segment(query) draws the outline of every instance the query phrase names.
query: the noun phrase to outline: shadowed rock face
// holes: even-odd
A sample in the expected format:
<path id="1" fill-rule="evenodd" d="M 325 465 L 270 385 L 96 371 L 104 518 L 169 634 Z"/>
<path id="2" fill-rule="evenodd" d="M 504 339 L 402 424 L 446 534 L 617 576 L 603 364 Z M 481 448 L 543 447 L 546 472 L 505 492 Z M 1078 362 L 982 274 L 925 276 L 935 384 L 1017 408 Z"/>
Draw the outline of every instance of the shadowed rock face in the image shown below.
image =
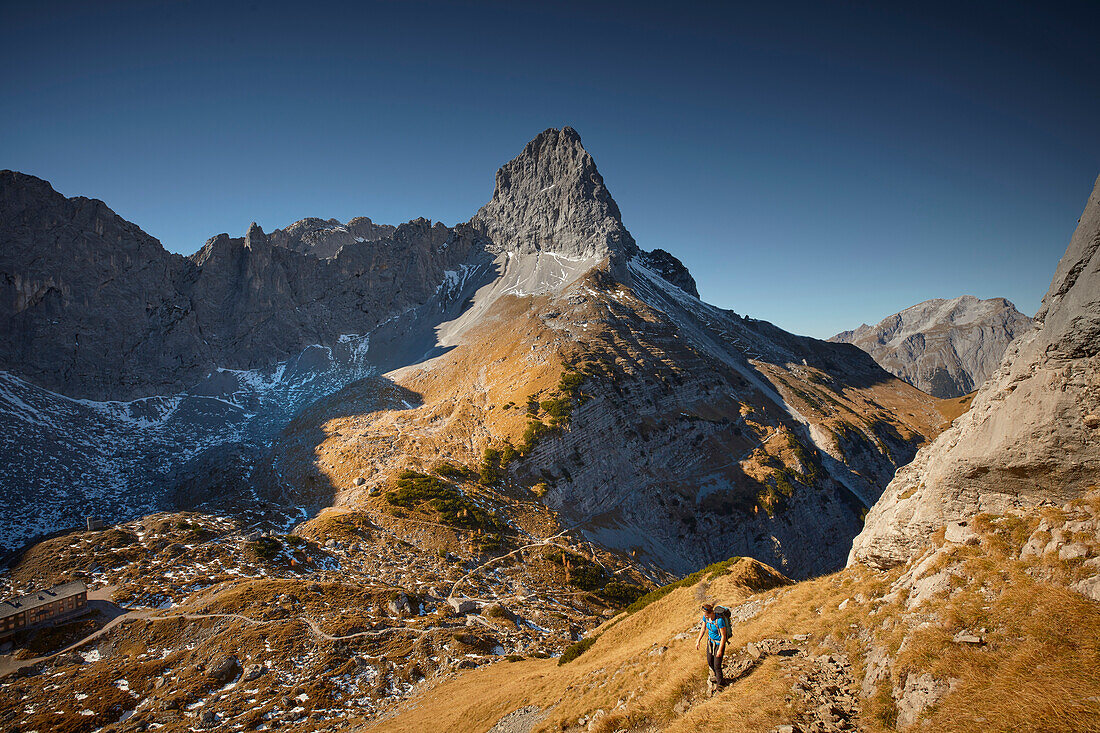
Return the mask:
<path id="1" fill-rule="evenodd" d="M 1 171 L 0 176 L 0 369 L 10 370 L 51 389 L 68 391 L 75 396 L 116 396 L 179 385 L 178 375 L 192 372 L 207 359 L 207 350 L 194 325 L 192 303 L 171 284 L 187 280 L 193 269 L 183 257 L 166 252 L 158 241 L 119 217 L 101 201 L 78 197 L 67 199 L 42 180 L 13 171 Z"/>
<path id="2" fill-rule="evenodd" d="M 345 334 L 366 334 L 393 314 L 423 305 L 436 295 L 447 271 L 483 247 L 482 238 L 467 225 L 449 228 L 420 219 L 398 227 L 386 239 L 343 244 L 328 260 L 273 244 L 254 223 L 243 240 L 219 234 L 189 259 L 166 252 L 158 241 L 118 216 L 100 201 L 62 196 L 43 180 L 6 170 L 0 176 L 0 368 L 71 397 L 114 400 L 175 393 L 193 385 L 218 368 L 254 369 L 285 360 L 311 345 L 333 346 Z M 324 251 L 333 249 L 330 242 L 317 242 Z"/>
<path id="3" fill-rule="evenodd" d="M 1002 298 L 980 300 L 972 296 L 963 296 L 949 300 L 936 299 L 923 302 L 884 319 L 874 326 L 864 324 L 855 330 L 839 333 L 829 341 L 851 343 L 872 355 L 883 368 L 928 393 L 941 398 L 958 397 L 973 391 L 983 384 L 998 366 L 1009 343 L 1032 326 L 1032 320 L 1017 311 L 1012 303 Z"/>
<path id="4" fill-rule="evenodd" d="M 1036 327 L 1010 344 L 1002 365 L 978 393 L 970 410 L 897 474 L 868 516 L 865 527 L 855 541 L 849 562 L 863 562 L 882 567 L 902 564 L 923 548 L 933 532 L 950 522 L 985 512 L 1001 513 L 1008 508 L 1048 501 L 1062 503 L 1080 495 L 1100 477 L 1100 182 L 1099 178 L 1036 318 Z"/>

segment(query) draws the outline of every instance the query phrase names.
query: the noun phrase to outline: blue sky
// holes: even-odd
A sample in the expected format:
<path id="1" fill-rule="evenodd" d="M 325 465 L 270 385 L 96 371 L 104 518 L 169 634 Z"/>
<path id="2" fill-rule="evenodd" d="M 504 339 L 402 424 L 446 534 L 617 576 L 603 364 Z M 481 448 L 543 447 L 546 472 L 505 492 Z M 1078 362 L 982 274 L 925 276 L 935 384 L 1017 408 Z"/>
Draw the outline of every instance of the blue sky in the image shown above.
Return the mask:
<path id="1" fill-rule="evenodd" d="M 269 231 L 306 216 L 398 222 L 421 216 L 451 224 L 468 219 L 491 195 L 494 171 L 543 128 L 568 124 L 578 129 L 641 247 L 671 250 L 692 270 L 705 300 L 804 334 L 826 337 L 932 297 L 1007 297 L 1028 314 L 1036 311 L 1100 168 L 1097 3 L 873 3 L 701 4 L 463 2 L 305 3 L 143 2 L 5 4 L 0 13 L 0 165 L 44 177 L 64 194 L 98 197 L 177 252 L 190 253 L 219 231 L 241 236 L 253 219 Z"/>

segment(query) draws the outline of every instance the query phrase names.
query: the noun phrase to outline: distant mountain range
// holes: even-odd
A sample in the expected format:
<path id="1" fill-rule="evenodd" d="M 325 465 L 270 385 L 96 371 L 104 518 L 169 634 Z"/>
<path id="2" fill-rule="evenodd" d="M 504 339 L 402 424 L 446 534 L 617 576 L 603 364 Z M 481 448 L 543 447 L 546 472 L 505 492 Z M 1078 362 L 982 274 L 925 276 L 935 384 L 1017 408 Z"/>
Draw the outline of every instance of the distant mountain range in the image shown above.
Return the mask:
<path id="1" fill-rule="evenodd" d="M 936 299 L 925 301 L 886 318 L 872 326 L 865 324 L 854 330 L 836 334 L 830 341 L 854 344 L 868 353 L 886 370 L 933 396 L 944 398 L 958 397 L 974 391 L 997 369 L 1009 342 L 1032 327 L 1032 319 L 1020 313 L 1011 302 L 1003 298 L 981 299 L 965 295 L 952 299 Z"/>
<path id="2" fill-rule="evenodd" d="M 538 489 L 543 504 L 605 547 L 629 551 L 658 567 L 679 572 L 733 554 L 753 554 L 796 576 L 840 567 L 864 512 L 899 468 L 946 423 L 937 401 L 890 376 L 858 348 L 799 336 L 699 301 L 693 277 L 671 253 L 641 250 L 627 230 L 599 171 L 574 129 L 546 129 L 498 171 L 491 200 L 468 222 L 451 227 L 421 219 L 397 226 L 307 218 L 266 235 L 256 224 L 241 239 L 219 234 L 189 257 L 179 256 L 96 200 L 64 197 L 43 180 L 13 171 L 0 172 L 0 427 L 0 456 L 8 466 L 0 483 L 1 543 L 9 546 L 97 513 L 113 520 L 173 507 L 217 506 L 294 523 L 332 504 L 372 506 L 401 471 L 449 460 L 476 469 L 486 448 L 502 451 L 501 482 Z"/>
<path id="3" fill-rule="evenodd" d="M 1007 301 L 929 301 L 865 331 L 883 350 L 905 353 L 961 392 L 999 363 L 971 400 L 939 399 L 890 374 L 854 345 L 802 337 L 700 301 L 691 275 L 671 253 L 639 248 L 575 130 L 546 129 L 498 171 L 493 198 L 466 223 L 450 228 L 421 219 L 397 226 L 306 219 L 274 232 L 214 237 L 190 258 L 174 255 L 96 200 L 65 198 L 40 179 L 7 171 L 0 179 L 0 547 L 42 540 L 5 558 L 0 591 L 6 599 L 79 579 L 98 612 L 34 630 L 13 626 L 24 615 L 12 604 L 0 659 L 0 718 L 10 730 L 480 731 L 889 731 L 1094 730 L 1100 714 L 1100 284 L 1100 178 L 1030 329 Z M 722 689 L 708 683 L 699 649 L 701 601 L 731 609 Z M 74 529 L 89 514 L 108 519 L 108 528 Z"/>

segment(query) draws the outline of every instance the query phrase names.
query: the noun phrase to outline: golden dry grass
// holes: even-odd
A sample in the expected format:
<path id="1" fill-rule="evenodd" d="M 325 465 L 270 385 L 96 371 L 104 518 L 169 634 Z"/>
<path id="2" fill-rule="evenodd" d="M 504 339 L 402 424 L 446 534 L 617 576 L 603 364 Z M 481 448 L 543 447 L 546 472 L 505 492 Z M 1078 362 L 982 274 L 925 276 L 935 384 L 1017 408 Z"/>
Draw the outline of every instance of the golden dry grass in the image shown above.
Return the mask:
<path id="1" fill-rule="evenodd" d="M 1068 563 L 1051 556 L 1018 561 L 1019 551 L 1038 524 L 1038 513 L 999 517 L 981 516 L 972 524 L 983 536 L 979 547 L 954 547 L 937 566 L 957 569 L 952 595 L 925 603 L 936 612 L 943 623 L 911 634 L 904 653 L 899 655 L 895 678 L 911 670 L 954 681 L 954 690 L 929 716 L 930 725 L 948 733 L 977 730 L 1013 732 L 1100 731 L 1100 604 L 1050 579 L 1067 583 L 1079 576 L 1079 563 Z M 952 636 L 959 631 L 981 632 L 986 643 L 979 646 L 952 643 Z M 1057 521 L 1065 518 L 1064 510 L 1049 507 L 1040 513 Z M 1100 495 L 1096 491 L 1078 503 L 1096 505 Z"/>
<path id="2" fill-rule="evenodd" d="M 860 567 L 755 594 L 766 606 L 757 617 L 733 626 L 728 648 L 735 651 L 751 641 L 810 633 L 809 653 L 846 653 L 857 685 L 863 678 L 864 655 L 871 644 L 887 648 L 895 662 L 873 696 L 862 700 L 858 729 L 872 733 L 893 731 L 896 717 L 892 689 L 902 687 L 908 674 L 928 674 L 951 685 L 952 692 L 925 713 L 928 729 L 952 733 L 977 731 L 1100 732 L 1100 604 L 1060 585 L 1041 580 L 1042 566 L 1017 560 L 1020 547 L 1038 523 L 1038 515 L 981 519 L 973 524 L 983 537 L 980 546 L 951 546 L 926 572 L 955 571 L 949 590 L 909 610 L 906 592 L 890 593 L 905 568 L 883 573 Z M 503 715 L 527 704 L 550 710 L 536 732 L 577 729 L 578 720 L 606 710 L 592 725 L 596 731 L 765 731 L 796 718 L 802 701 L 789 693 L 798 668 L 773 656 L 712 699 L 704 695 L 705 666 L 693 644 L 700 594 L 734 605 L 768 583 L 751 580 L 762 565 L 744 559 L 707 587 L 680 588 L 631 616 L 614 618 L 598 630 L 599 638 L 587 652 L 560 668 L 550 659 L 497 664 L 459 677 L 422 694 L 397 716 L 367 729 L 372 731 L 487 730 Z M 961 631 L 981 634 L 983 645 L 955 643 L 952 636 Z M 665 645 L 664 654 L 650 654 Z"/>
<path id="3" fill-rule="evenodd" d="M 559 667 L 554 659 L 497 664 L 465 674 L 425 693 L 398 716 L 367 728 L 373 731 L 415 731 L 426 730 L 471 731 L 487 730 L 502 716 L 524 705 L 554 706 L 550 714 L 535 731 L 560 731 L 603 708 L 610 714 L 599 723 L 599 728 L 635 727 L 672 720 L 677 702 L 698 696 L 705 681 L 705 664 L 695 646 L 691 629 L 698 620 L 697 586 L 678 589 L 635 614 L 610 620 L 595 632 L 600 635 L 593 647 L 572 662 Z M 708 596 L 732 605 L 751 596 L 752 588 L 770 582 L 783 582 L 781 576 L 751 560 L 743 559 L 709 585 Z"/>
<path id="4" fill-rule="evenodd" d="M 937 407 L 946 422 L 945 427 L 950 424 L 957 418 L 968 411 L 977 392 L 976 391 L 960 397 L 944 399 L 937 402 Z"/>

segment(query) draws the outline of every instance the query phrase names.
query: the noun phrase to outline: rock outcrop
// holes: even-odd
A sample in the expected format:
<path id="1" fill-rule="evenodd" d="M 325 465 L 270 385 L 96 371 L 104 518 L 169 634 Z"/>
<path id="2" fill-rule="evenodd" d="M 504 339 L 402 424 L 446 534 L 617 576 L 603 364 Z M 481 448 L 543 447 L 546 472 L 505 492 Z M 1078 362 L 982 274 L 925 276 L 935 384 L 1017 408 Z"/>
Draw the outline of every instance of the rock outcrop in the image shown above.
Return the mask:
<path id="1" fill-rule="evenodd" d="M 498 170 L 492 200 L 478 211 L 472 222 L 491 239 L 495 250 L 525 254 L 547 252 L 574 259 L 636 254 L 638 250 L 633 238 L 623 225 L 619 209 L 605 185 L 592 157 L 582 146 L 580 136 L 570 127 L 547 129 L 526 145 L 522 153 Z"/>
<path id="2" fill-rule="evenodd" d="M 962 396 L 980 387 L 999 365 L 1009 342 L 1032 327 L 1032 320 L 1018 311 L 1012 303 L 1002 297 L 983 300 L 967 295 L 948 300 L 936 299 L 925 301 L 886 318 L 873 326 L 865 324 L 854 330 L 838 334 L 829 341 L 852 343 L 870 354 L 886 370 L 933 396 L 947 398 Z"/>
<path id="3" fill-rule="evenodd" d="M 1100 475 L 1100 196 L 1099 178 L 1036 318 L 1036 328 L 1011 343 L 1001 367 L 976 395 L 971 409 L 898 473 L 867 517 L 865 528 L 855 540 L 849 562 L 864 562 L 881 568 L 905 563 L 924 547 L 933 533 L 950 522 L 986 512 L 1001 513 L 1014 506 L 1053 502 L 1060 504 L 1082 494 Z"/>

